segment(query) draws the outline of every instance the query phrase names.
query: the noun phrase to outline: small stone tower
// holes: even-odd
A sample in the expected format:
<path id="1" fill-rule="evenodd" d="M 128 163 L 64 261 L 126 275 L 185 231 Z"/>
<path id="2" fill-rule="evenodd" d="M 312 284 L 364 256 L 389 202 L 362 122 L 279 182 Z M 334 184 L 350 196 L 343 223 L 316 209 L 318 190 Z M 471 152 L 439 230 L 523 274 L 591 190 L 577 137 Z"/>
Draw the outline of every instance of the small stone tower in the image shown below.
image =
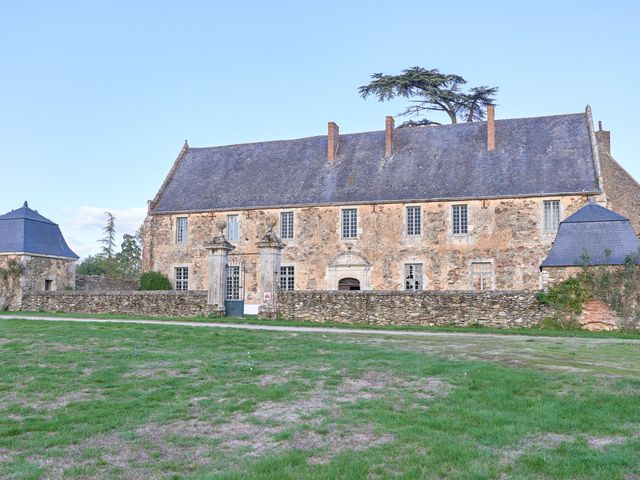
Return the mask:
<path id="1" fill-rule="evenodd" d="M 75 276 L 76 262 L 79 258 L 68 246 L 60 230 L 59 226 L 30 208 L 26 201 L 23 206 L 0 217 L 0 310 L 12 309 L 17 310 L 21 305 L 22 294 L 29 292 L 62 290 L 75 287 Z"/>

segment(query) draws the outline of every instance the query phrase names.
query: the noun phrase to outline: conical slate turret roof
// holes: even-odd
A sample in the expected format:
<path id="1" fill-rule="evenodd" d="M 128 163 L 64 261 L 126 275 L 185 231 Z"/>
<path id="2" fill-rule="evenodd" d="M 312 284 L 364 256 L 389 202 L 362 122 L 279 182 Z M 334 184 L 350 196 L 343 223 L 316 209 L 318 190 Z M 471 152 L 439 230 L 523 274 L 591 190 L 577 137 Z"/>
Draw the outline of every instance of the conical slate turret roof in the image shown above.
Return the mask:
<path id="1" fill-rule="evenodd" d="M 588 204 L 560 223 L 558 232 L 550 253 L 543 263 L 541 267 L 579 266 L 586 265 L 617 265 L 624 264 L 630 255 L 635 255 L 639 253 L 640 243 L 628 219 L 608 209 L 596 204 Z"/>
<path id="2" fill-rule="evenodd" d="M 74 259 L 80 258 L 68 246 L 57 224 L 29 208 L 26 201 L 23 206 L 4 215 L 0 216 L 0 253 L 21 253 L 52 256 Z"/>

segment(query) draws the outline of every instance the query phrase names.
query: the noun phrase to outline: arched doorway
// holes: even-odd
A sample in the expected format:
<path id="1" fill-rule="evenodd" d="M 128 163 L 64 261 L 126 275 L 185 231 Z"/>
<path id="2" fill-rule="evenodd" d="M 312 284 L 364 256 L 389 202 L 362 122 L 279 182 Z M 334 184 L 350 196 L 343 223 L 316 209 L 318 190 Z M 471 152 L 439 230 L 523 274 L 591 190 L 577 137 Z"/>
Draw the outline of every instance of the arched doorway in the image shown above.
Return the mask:
<path id="1" fill-rule="evenodd" d="M 354 278 L 344 278 L 339 280 L 338 286 L 338 290 L 344 290 L 351 291 L 360 290 L 360 281 Z"/>

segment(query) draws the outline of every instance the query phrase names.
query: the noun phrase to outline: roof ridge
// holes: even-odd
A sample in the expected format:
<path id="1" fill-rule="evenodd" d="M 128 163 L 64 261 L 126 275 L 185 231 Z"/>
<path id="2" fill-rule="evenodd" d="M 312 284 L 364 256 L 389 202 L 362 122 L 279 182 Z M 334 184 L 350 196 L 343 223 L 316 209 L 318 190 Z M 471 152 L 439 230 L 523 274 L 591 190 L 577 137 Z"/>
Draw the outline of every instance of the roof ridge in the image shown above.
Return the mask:
<path id="1" fill-rule="evenodd" d="M 196 147 L 189 147 L 189 150 L 208 150 L 220 148 L 235 147 L 264 144 L 288 142 L 318 138 L 326 138 L 325 134 L 284 139 L 262 140 L 227 144 Z M 477 125 L 487 123 L 484 121 L 478 121 L 476 122 L 461 122 L 454 124 L 430 125 L 421 125 L 402 127 L 397 127 L 396 130 L 407 130 L 429 129 L 460 128 L 464 126 Z M 522 117 L 517 117 L 501 119 L 496 119 L 495 122 L 500 123 L 511 121 L 538 119 L 544 119 L 574 116 L 584 116 L 586 112 L 575 112 L 562 114 Z M 340 138 L 344 137 L 376 133 L 384 133 L 384 129 L 378 130 L 367 130 L 358 132 L 340 133 Z"/>

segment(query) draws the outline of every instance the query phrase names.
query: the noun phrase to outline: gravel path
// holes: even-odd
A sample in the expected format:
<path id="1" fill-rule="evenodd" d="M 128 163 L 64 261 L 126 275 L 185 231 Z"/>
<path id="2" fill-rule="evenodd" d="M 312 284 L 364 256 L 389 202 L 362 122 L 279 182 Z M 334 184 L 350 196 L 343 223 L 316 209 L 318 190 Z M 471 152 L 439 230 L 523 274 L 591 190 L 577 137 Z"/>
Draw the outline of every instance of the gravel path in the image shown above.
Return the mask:
<path id="1" fill-rule="evenodd" d="M 533 337 L 524 335 L 507 335 L 483 333 L 457 332 L 437 332 L 401 330 L 367 329 L 328 327 L 305 327 L 216 322 L 198 322 L 162 320 L 128 319 L 111 319 L 64 317 L 30 316 L 23 315 L 15 316 L 5 314 L 0 315 L 0 319 L 39 321 L 90 323 L 127 324 L 163 325 L 211 328 L 221 328 L 247 330 L 303 333 L 344 334 L 425 337 L 456 337 L 479 338 L 493 338 L 502 339 L 509 338 L 522 340 Z M 614 343 L 640 342 L 640 340 L 634 339 L 599 338 L 586 338 L 582 337 L 581 340 L 597 343 L 601 342 Z M 537 336 L 535 338 L 541 340 L 556 341 L 560 338 L 573 338 L 571 337 L 553 337 Z"/>

